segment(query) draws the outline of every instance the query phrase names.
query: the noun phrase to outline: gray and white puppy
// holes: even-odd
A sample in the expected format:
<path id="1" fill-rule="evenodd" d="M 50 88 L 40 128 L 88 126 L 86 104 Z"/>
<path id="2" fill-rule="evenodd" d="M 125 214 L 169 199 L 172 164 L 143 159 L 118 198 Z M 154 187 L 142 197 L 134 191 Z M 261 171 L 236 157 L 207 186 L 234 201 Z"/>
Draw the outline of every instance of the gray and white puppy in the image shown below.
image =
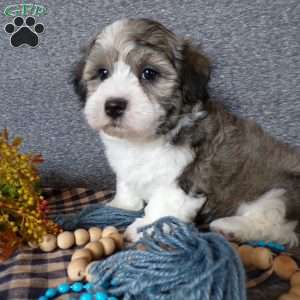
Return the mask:
<path id="1" fill-rule="evenodd" d="M 85 103 L 84 112 L 88 122 L 100 135 L 105 145 L 107 157 L 117 177 L 117 189 L 116 194 L 110 205 L 126 209 L 137 210 L 144 208 L 145 216 L 135 221 L 126 231 L 127 238 L 134 240 L 138 239 L 137 228 L 150 223 L 164 216 L 174 216 L 184 221 L 191 222 L 200 214 L 207 214 L 212 218 L 211 229 L 242 241 L 265 239 L 292 245 L 299 243 L 296 231 L 300 210 L 300 155 L 287 145 L 278 142 L 264 133 L 260 127 L 251 121 L 243 120 L 225 111 L 221 105 L 210 100 L 207 90 L 207 84 L 209 80 L 209 62 L 191 42 L 178 37 L 159 23 L 145 19 L 126 19 L 118 21 L 107 27 L 93 40 L 76 69 L 74 81 L 76 91 Z"/>

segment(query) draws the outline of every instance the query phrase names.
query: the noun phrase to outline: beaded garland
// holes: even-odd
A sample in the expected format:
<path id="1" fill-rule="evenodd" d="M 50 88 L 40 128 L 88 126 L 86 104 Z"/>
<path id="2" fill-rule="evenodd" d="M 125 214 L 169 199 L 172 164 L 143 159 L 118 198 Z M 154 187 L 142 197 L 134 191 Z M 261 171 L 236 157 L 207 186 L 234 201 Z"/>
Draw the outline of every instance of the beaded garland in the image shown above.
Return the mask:
<path id="1" fill-rule="evenodd" d="M 274 242 L 260 240 L 258 241 L 251 241 L 247 242 L 247 244 L 253 247 L 261 247 L 268 248 L 273 251 L 279 253 L 286 252 L 287 250 L 287 249 L 284 245 Z"/>
<path id="2" fill-rule="evenodd" d="M 46 300 L 53 299 L 67 293 L 81 293 L 79 298 L 73 297 L 69 299 L 72 300 L 119 300 L 115 296 L 109 295 L 104 289 L 100 291 L 94 291 L 94 287 L 93 284 L 89 283 L 77 282 L 75 282 L 71 284 L 67 283 L 63 283 L 57 286 L 57 288 L 48 288 L 45 293 L 45 294 L 38 298 L 38 300 Z"/>

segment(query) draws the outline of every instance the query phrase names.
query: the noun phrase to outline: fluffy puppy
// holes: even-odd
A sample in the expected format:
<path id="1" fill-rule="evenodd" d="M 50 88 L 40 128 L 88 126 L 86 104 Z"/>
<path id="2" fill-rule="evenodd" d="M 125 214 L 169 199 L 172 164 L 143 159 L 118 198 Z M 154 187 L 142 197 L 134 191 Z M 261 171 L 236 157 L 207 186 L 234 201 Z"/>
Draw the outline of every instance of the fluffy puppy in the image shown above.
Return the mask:
<path id="1" fill-rule="evenodd" d="M 105 146 L 107 157 L 116 174 L 117 182 L 116 194 L 110 205 L 124 209 L 137 210 L 144 208 L 145 216 L 137 220 L 127 228 L 126 234 L 129 239 L 134 240 L 138 239 L 137 228 L 150 223 L 164 216 L 174 216 L 184 221 L 191 222 L 200 214 L 210 216 L 210 228 L 223 234 L 242 241 L 264 239 L 294 245 L 299 241 L 295 232 L 300 210 L 300 154 L 285 144 L 279 143 L 269 136 L 255 123 L 241 119 L 225 111 L 221 105 L 210 100 L 207 90 L 207 85 L 209 78 L 209 62 L 198 49 L 188 41 L 178 37 L 159 23 L 144 19 L 126 19 L 118 21 L 107 27 L 96 37 L 86 50 L 76 69 L 74 81 L 75 89 L 85 103 L 84 112 L 89 125 L 99 133 Z"/>

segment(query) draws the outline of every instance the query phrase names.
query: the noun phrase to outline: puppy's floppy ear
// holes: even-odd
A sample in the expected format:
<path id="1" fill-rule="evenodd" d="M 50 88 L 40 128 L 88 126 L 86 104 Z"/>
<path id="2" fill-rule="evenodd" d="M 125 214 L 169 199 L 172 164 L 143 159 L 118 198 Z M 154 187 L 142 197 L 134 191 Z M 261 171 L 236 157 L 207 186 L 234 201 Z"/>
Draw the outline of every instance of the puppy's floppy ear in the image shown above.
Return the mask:
<path id="1" fill-rule="evenodd" d="M 80 60 L 74 67 L 72 79 L 73 86 L 76 93 L 80 98 L 81 102 L 85 102 L 87 94 L 87 87 L 86 83 L 83 79 L 83 73 L 87 58 L 90 53 L 91 48 L 94 46 L 96 39 L 95 39 L 91 42 L 90 42 L 88 46 L 83 49 L 82 50 L 82 57 Z"/>
<path id="2" fill-rule="evenodd" d="M 79 97 L 82 102 L 85 102 L 87 93 L 87 88 L 86 84 L 83 80 L 82 78 L 84 66 L 85 66 L 85 60 L 83 59 L 81 59 L 76 65 L 73 72 L 73 78 L 72 82 L 76 93 Z"/>
<path id="3" fill-rule="evenodd" d="M 181 80 L 181 84 L 183 96 L 184 103 L 189 104 L 193 104 L 200 101 L 205 102 L 209 97 L 207 89 L 208 82 L 210 77 L 210 71 L 209 60 L 203 55 L 201 53 L 198 48 L 197 48 L 187 41 L 185 41 L 183 45 L 182 52 Z"/>

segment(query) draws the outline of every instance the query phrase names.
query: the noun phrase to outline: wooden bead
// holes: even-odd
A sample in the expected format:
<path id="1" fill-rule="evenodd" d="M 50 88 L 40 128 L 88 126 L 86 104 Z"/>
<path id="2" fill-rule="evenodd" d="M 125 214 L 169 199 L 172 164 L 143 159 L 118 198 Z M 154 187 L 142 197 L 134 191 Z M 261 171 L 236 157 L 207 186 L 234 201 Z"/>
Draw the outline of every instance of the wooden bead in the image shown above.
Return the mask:
<path id="1" fill-rule="evenodd" d="M 115 252 L 116 248 L 116 244 L 113 239 L 112 239 L 108 237 L 103 237 L 105 238 L 101 238 L 99 242 L 103 245 L 104 250 L 104 254 L 107 256 L 110 255 Z"/>
<path id="2" fill-rule="evenodd" d="M 300 272 L 299 270 L 293 274 L 290 280 L 291 287 L 292 286 L 300 286 Z"/>
<path id="3" fill-rule="evenodd" d="M 110 234 L 109 237 L 110 238 L 115 242 L 117 249 L 121 250 L 124 246 L 124 240 L 123 235 L 119 234 L 121 233 L 114 233 Z"/>
<path id="4" fill-rule="evenodd" d="M 91 227 L 89 230 L 90 240 L 91 242 L 98 241 L 101 239 L 102 235 L 102 230 L 100 228 L 96 227 Z"/>
<path id="5" fill-rule="evenodd" d="M 117 229 L 118 228 L 116 228 L 113 226 L 108 226 L 104 228 L 102 232 L 102 238 L 109 237 L 110 234 L 115 233 L 119 233 Z"/>
<path id="6" fill-rule="evenodd" d="M 78 229 L 74 231 L 75 241 L 76 245 L 78 246 L 82 246 L 88 243 L 90 239 L 90 235 L 88 231 L 84 229 Z"/>
<path id="7" fill-rule="evenodd" d="M 87 260 L 88 262 L 92 261 L 93 257 L 93 256 L 92 252 L 88 249 L 86 248 L 82 248 L 84 249 L 79 249 L 74 252 L 71 258 L 71 261 L 79 258 L 83 258 Z"/>
<path id="8" fill-rule="evenodd" d="M 286 279 L 287 280 L 291 278 L 293 274 L 297 271 L 298 267 L 296 263 L 290 256 L 286 255 L 280 255 L 274 259 L 274 263 L 273 265 L 275 274 L 282 279 Z"/>
<path id="9" fill-rule="evenodd" d="M 288 293 L 289 294 L 284 294 L 280 296 L 278 300 L 300 300 L 300 297 L 294 294 Z"/>
<path id="10" fill-rule="evenodd" d="M 250 267 L 252 264 L 252 255 L 254 248 L 250 246 L 246 245 L 241 245 L 243 246 L 240 246 L 238 250 L 239 250 L 239 254 L 242 261 L 245 267 Z"/>
<path id="11" fill-rule="evenodd" d="M 273 262 L 273 253 L 267 248 L 263 248 L 259 247 L 253 249 L 251 257 L 251 261 L 254 268 L 255 267 L 260 270 L 266 270 L 270 268 L 272 266 Z"/>
<path id="12" fill-rule="evenodd" d="M 78 258 L 70 262 L 69 266 L 68 264 L 67 273 L 69 278 L 73 281 L 79 281 L 84 279 L 85 275 L 85 271 L 88 264 L 88 262 L 86 259 L 82 258 Z"/>
<path id="13" fill-rule="evenodd" d="M 73 232 L 67 231 L 65 231 L 61 233 L 57 236 L 57 246 L 61 249 L 67 249 L 71 248 L 74 244 L 75 242 L 75 238 Z"/>
<path id="14" fill-rule="evenodd" d="M 43 237 L 42 241 L 39 245 L 40 249 L 45 252 L 50 252 L 55 250 L 57 246 L 57 240 L 56 236 L 55 236 L 51 234 L 47 234 Z"/>
<path id="15" fill-rule="evenodd" d="M 85 248 L 89 249 L 92 253 L 93 259 L 96 260 L 102 258 L 104 255 L 104 248 L 101 242 L 95 241 L 96 242 L 91 242 L 86 245 Z"/>
<path id="16" fill-rule="evenodd" d="M 294 286 L 290 289 L 289 293 L 292 294 L 297 295 L 299 298 L 300 300 L 300 286 Z"/>

